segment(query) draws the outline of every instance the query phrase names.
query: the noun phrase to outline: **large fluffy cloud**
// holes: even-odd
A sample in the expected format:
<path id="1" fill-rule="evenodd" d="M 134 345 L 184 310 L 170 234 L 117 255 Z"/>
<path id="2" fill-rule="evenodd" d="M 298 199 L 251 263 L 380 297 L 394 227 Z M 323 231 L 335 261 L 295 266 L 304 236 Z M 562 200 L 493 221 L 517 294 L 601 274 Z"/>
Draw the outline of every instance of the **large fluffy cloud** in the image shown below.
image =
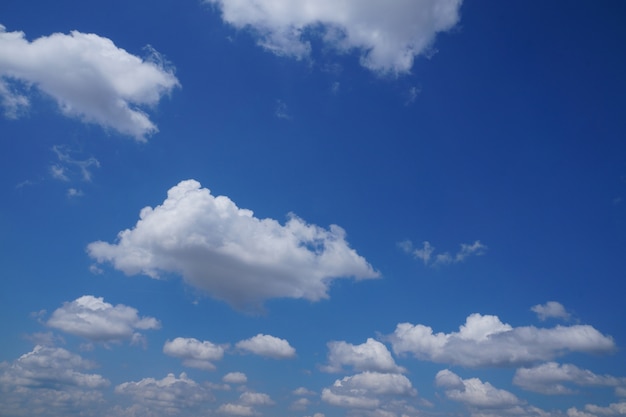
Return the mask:
<path id="1" fill-rule="evenodd" d="M 167 340 L 164 345 L 163 350 L 165 354 L 183 359 L 183 365 L 190 367 L 207 370 L 214 370 L 215 368 L 212 362 L 223 359 L 224 351 L 224 347 L 212 343 L 208 341 L 200 341 L 194 338 L 186 338 L 178 337 L 171 341 Z"/>
<path id="2" fill-rule="evenodd" d="M 345 365 L 351 366 L 357 371 L 368 371 L 397 373 L 404 372 L 403 368 L 398 366 L 395 362 L 386 346 L 380 342 L 368 337 L 366 342 L 359 345 L 355 345 L 342 341 L 333 341 L 328 343 L 328 365 L 322 369 L 328 372 L 338 372 L 342 371 Z"/>
<path id="3" fill-rule="evenodd" d="M 0 363 L 0 415 L 15 416 L 44 414 L 48 416 L 64 416 L 68 410 L 79 409 L 85 410 L 85 415 L 93 415 L 88 410 L 92 409 L 103 399 L 101 390 L 109 385 L 109 381 L 100 375 L 84 371 L 94 368 L 95 364 L 62 348 L 42 346 L 38 345 L 30 352 L 23 355 L 13 363 Z"/>
<path id="4" fill-rule="evenodd" d="M 16 81 L 36 87 L 54 99 L 65 115 L 112 129 L 141 141 L 158 130 L 141 107 L 156 105 L 162 96 L 180 84 L 171 70 L 163 66 L 162 60 L 156 51 L 151 51 L 152 57 L 144 60 L 116 46 L 111 40 L 97 35 L 73 31 L 69 34 L 57 33 L 39 38 L 31 42 L 26 39 L 24 32 L 7 32 L 5 27 L 0 24 L 0 98 L 9 117 L 16 117 L 20 109 L 28 105 L 28 98 L 16 89 Z"/>
<path id="5" fill-rule="evenodd" d="M 552 328 L 540 328 L 529 326 L 514 328 L 508 324 L 502 323 L 497 316 L 475 314 L 468 316 L 465 324 L 461 326 L 458 332 L 446 333 L 433 333 L 433 328 L 420 324 L 400 323 L 389 339 L 396 354 L 410 353 L 418 358 L 435 362 L 460 365 L 470 367 L 499 366 L 513 366 L 552 359 L 570 352 L 599 353 L 609 352 L 615 349 L 615 345 L 611 337 L 603 335 L 590 325 L 557 326 Z"/>
<path id="6" fill-rule="evenodd" d="M 259 334 L 251 338 L 236 343 L 236 348 L 262 356 L 278 359 L 286 359 L 295 357 L 296 351 L 289 343 L 287 340 L 278 338 L 270 335 Z"/>
<path id="7" fill-rule="evenodd" d="M 598 375 L 588 370 L 583 369 L 571 364 L 559 364 L 554 362 L 550 362 L 530 368 L 521 368 L 516 371 L 513 381 L 513 383 L 527 390 L 547 394 L 570 394 L 575 392 L 564 384 L 571 384 L 581 386 L 606 386 L 617 387 L 621 385 L 626 385 L 626 379 L 613 377 L 608 375 Z"/>
<path id="8" fill-rule="evenodd" d="M 358 50 L 361 54 L 361 64 L 374 71 L 400 73 L 410 71 L 415 57 L 428 50 L 437 33 L 451 28 L 459 21 L 459 10 L 462 0 L 388 0 L 383 2 L 376 0 L 303 0 L 296 2 L 288 0 L 204 0 L 208 3 L 217 5 L 221 10 L 223 20 L 238 28 L 251 27 L 259 37 L 259 44 L 274 53 L 299 58 L 307 57 L 312 49 L 306 37 L 316 32 L 326 44 L 340 51 Z"/>
<path id="9" fill-rule="evenodd" d="M 104 301 L 102 297 L 96 297 L 89 295 L 85 295 L 71 302 L 64 303 L 62 307 L 55 310 L 47 322 L 48 326 L 55 328 L 74 335 L 80 336 L 95 342 L 111 342 L 129 339 L 134 342 L 141 341 L 143 336 L 137 330 L 160 329 L 160 322 L 152 317 L 139 317 L 137 309 L 121 304 L 114 306 Z"/>
<path id="10" fill-rule="evenodd" d="M 186 282 L 236 306 L 258 305 L 265 299 L 278 297 L 301 298 L 316 301 L 327 297 L 328 286 L 334 278 L 352 276 L 358 279 L 375 278 L 380 275 L 346 243 L 344 230 L 332 224 L 329 230 L 308 224 L 293 215 L 284 226 L 272 219 L 255 218 L 252 211 L 240 208 L 226 196 L 214 196 L 196 181 L 187 180 L 170 189 L 166 200 L 156 208 L 147 207 L 141 210 L 140 219 L 134 228 L 119 232 L 117 243 L 95 242 L 88 246 L 89 255 L 101 262 L 111 262 L 118 269 L 127 274 L 145 274 L 157 279 L 160 272 L 174 272 L 182 275 Z"/>

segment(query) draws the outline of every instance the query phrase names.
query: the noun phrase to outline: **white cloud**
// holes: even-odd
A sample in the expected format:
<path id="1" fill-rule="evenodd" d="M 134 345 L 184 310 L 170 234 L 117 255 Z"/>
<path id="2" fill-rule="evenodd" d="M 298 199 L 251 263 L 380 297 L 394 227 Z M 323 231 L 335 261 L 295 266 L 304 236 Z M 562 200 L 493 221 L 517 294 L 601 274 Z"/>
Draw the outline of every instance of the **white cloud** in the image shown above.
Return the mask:
<path id="1" fill-rule="evenodd" d="M 110 385 L 109 381 L 100 375 L 83 372 L 95 367 L 94 363 L 85 359 L 62 348 L 42 346 L 38 345 L 30 352 L 11 363 L 0 363 L 0 415 L 35 415 L 41 410 L 46 410 L 49 416 L 61 416 L 69 409 L 80 409 L 89 410 L 94 408 L 102 399 L 102 389 Z"/>
<path id="2" fill-rule="evenodd" d="M 291 392 L 295 395 L 302 396 L 311 396 L 316 394 L 315 392 L 304 387 L 300 387 Z"/>
<path id="3" fill-rule="evenodd" d="M 67 197 L 69 198 L 80 197 L 84 195 L 83 191 L 73 188 L 69 188 L 66 193 Z"/>
<path id="4" fill-rule="evenodd" d="M 236 343 L 236 348 L 262 356 L 278 359 L 286 359 L 295 357 L 296 351 L 289 343 L 287 340 L 282 339 L 269 335 L 259 334 L 251 338 Z"/>
<path id="5" fill-rule="evenodd" d="M 437 33 L 451 29 L 458 22 L 461 0 L 388 0 L 384 2 L 373 0 L 304 0 L 297 2 L 285 0 L 204 0 L 219 7 L 224 21 L 239 29 L 251 28 L 258 37 L 258 44 L 274 53 L 299 59 L 308 57 L 312 47 L 307 39 L 312 35 L 320 37 L 327 45 L 340 52 L 355 50 L 360 51 L 361 65 L 373 71 L 387 73 L 406 73 L 410 71 L 415 57 L 425 53 L 431 46 Z"/>
<path id="6" fill-rule="evenodd" d="M 200 407 L 214 399 L 208 387 L 199 384 L 187 377 L 186 373 L 181 373 L 178 378 L 173 374 L 168 374 L 165 378 L 158 380 L 151 378 L 145 378 L 137 382 L 126 382 L 119 385 L 115 388 L 115 393 L 130 396 L 135 405 L 141 407 L 146 415 L 161 415 L 162 411 L 168 414 L 180 413 L 182 409 L 191 413 L 195 410 L 199 411 Z"/>
<path id="7" fill-rule="evenodd" d="M 180 85 L 172 70 L 163 66 L 162 60 L 156 51 L 151 50 L 152 57 L 143 60 L 116 46 L 111 40 L 97 35 L 72 31 L 69 35 L 58 33 L 41 37 L 31 42 L 26 39 L 24 32 L 7 32 L 5 27 L 0 24 L 0 95 L 6 114 L 15 118 L 19 109 L 27 106 L 28 101 L 26 97 L 10 89 L 8 85 L 15 80 L 34 86 L 55 100 L 63 114 L 112 129 L 141 141 L 158 129 L 141 108 L 156 105 L 162 96 Z"/>
<path id="8" fill-rule="evenodd" d="M 516 371 L 513 381 L 514 384 L 519 386 L 524 389 L 545 394 L 571 394 L 575 391 L 563 384 L 572 384 L 580 386 L 606 386 L 617 387 L 620 385 L 626 385 L 626 380 L 606 375 L 598 375 L 588 370 L 583 369 L 571 364 L 565 364 L 561 365 L 554 362 L 550 362 L 530 368 L 521 368 Z"/>
<path id="9" fill-rule="evenodd" d="M 413 396 L 417 395 L 417 391 L 413 388 L 411 383 L 406 376 L 400 374 L 371 372 L 365 372 L 347 377 L 336 381 L 331 387 L 323 389 L 322 394 L 322 400 L 332 405 L 341 407 L 350 408 L 377 409 L 389 399 L 385 396 Z"/>
<path id="10" fill-rule="evenodd" d="M 540 328 L 529 326 L 515 328 L 500 321 L 497 316 L 476 314 L 468 316 L 465 324 L 460 327 L 459 332 L 446 333 L 433 333 L 433 328 L 420 324 L 415 325 L 408 323 L 399 323 L 393 334 L 389 336 L 395 354 L 410 353 L 419 359 L 442 363 L 453 364 L 471 367 L 498 366 L 515 366 L 540 361 L 545 361 L 570 352 L 595 353 L 604 353 L 613 351 L 616 347 L 611 337 L 603 335 L 590 325 L 558 326 L 551 328 Z"/>
<path id="11" fill-rule="evenodd" d="M 243 384 L 247 382 L 247 377 L 244 373 L 238 372 L 230 372 L 223 376 L 222 381 L 226 383 L 239 384 Z"/>
<path id="12" fill-rule="evenodd" d="M 596 415 L 584 412 L 585 411 L 580 411 L 574 407 L 573 407 L 567 410 L 567 416 L 570 417 L 597 417 Z"/>
<path id="13" fill-rule="evenodd" d="M 171 341 L 167 340 L 164 345 L 163 352 L 168 355 L 183 359 L 183 365 L 194 368 L 214 371 L 215 367 L 212 362 L 222 359 L 224 354 L 224 347 L 212 343 L 208 341 L 200 341 L 194 338 L 186 338 L 178 337 Z"/>
<path id="14" fill-rule="evenodd" d="M 276 297 L 303 298 L 314 301 L 326 298 L 329 286 L 334 278 L 353 276 L 357 279 L 378 278 L 379 274 L 346 243 L 344 230 L 333 224 L 329 230 L 309 224 L 292 215 L 284 226 L 272 219 L 257 219 L 250 210 L 238 208 L 227 196 L 214 196 L 196 181 L 187 180 L 170 189 L 166 200 L 155 208 L 147 207 L 141 210 L 140 219 L 134 228 L 119 232 L 117 243 L 95 242 L 88 245 L 88 253 L 99 262 L 112 262 L 115 267 L 128 275 L 142 273 L 157 279 L 162 271 L 181 274 L 186 282 L 236 307 L 251 306 L 258 307 L 263 300 Z"/>
<path id="15" fill-rule="evenodd" d="M 460 244 L 461 249 L 457 253 L 453 255 L 448 252 L 440 253 L 434 255 L 435 249 L 428 241 L 424 241 L 421 248 L 413 248 L 413 244 L 409 239 L 398 243 L 399 247 L 406 252 L 411 254 L 417 259 L 422 260 L 425 265 L 436 266 L 464 262 L 469 256 L 480 256 L 485 254 L 487 247 L 478 240 L 471 244 Z"/>
<path id="16" fill-rule="evenodd" d="M 151 317 L 139 317 L 137 310 L 131 307 L 120 304 L 114 306 L 105 302 L 102 297 L 96 297 L 89 295 L 85 295 L 71 302 L 67 302 L 61 307 L 54 311 L 46 325 L 77 336 L 80 336 L 95 342 L 111 342 L 125 340 L 141 341 L 138 330 L 159 329 L 160 325 L 159 321 Z"/>
<path id="17" fill-rule="evenodd" d="M 446 389 L 445 394 L 449 399 L 460 402 L 472 407 L 483 408 L 508 408 L 522 403 L 515 395 L 507 391 L 495 388 L 489 382 L 483 383 L 480 379 L 474 378 L 463 380 L 459 376 L 448 370 L 443 370 L 437 373 L 435 381 L 437 385 Z"/>
<path id="18" fill-rule="evenodd" d="M 618 403 L 612 403 L 607 407 L 603 407 L 591 404 L 587 404 L 585 407 L 585 410 L 597 415 L 608 416 L 621 416 L 626 415 L 626 402 L 620 402 Z"/>
<path id="19" fill-rule="evenodd" d="M 539 304 L 531 307 L 531 311 L 535 312 L 540 320 L 544 321 L 549 318 L 555 318 L 567 320 L 570 318 L 570 314 L 566 311 L 563 305 L 555 301 L 550 301 L 543 305 Z"/>
<path id="20" fill-rule="evenodd" d="M 227 403 L 221 405 L 217 410 L 217 413 L 230 415 L 247 417 L 248 416 L 253 416 L 258 414 L 251 406 L 231 403 Z"/>
<path id="21" fill-rule="evenodd" d="M 79 371 L 94 368 L 95 364 L 62 348 L 37 345 L 31 352 L 23 355 L 3 373 L 0 379 L 1 383 L 12 383 L 16 385 L 34 387 L 43 386 L 60 388 L 65 385 L 78 386 L 93 388 L 100 388 L 108 386 L 109 382 L 101 376 L 96 374 L 86 374 Z"/>
<path id="22" fill-rule="evenodd" d="M 295 410 L 303 410 L 307 408 L 311 403 L 311 401 L 307 398 L 297 398 L 299 399 L 293 401 L 290 406 L 290 409 Z"/>
<path id="23" fill-rule="evenodd" d="M 620 402 L 618 403 L 611 403 L 608 407 L 603 407 L 591 404 L 584 405 L 585 411 L 581 411 L 574 407 L 567 410 L 567 417 L 588 417 L 611 416 L 621 416 L 626 415 L 626 402 Z"/>
<path id="24" fill-rule="evenodd" d="M 250 392 L 245 392 L 240 395 L 239 401 L 243 404 L 252 406 L 259 405 L 265 406 L 274 405 L 274 401 L 270 397 L 270 396 L 264 393 Z"/>
<path id="25" fill-rule="evenodd" d="M 344 365 L 352 366 L 356 371 L 368 371 L 398 373 L 406 371 L 397 365 L 392 357 L 390 352 L 384 344 L 369 337 L 365 343 L 358 345 L 354 345 L 341 341 L 332 341 L 327 344 L 329 349 L 328 360 L 328 365 L 323 368 L 324 371 L 331 372 L 341 372 Z"/>

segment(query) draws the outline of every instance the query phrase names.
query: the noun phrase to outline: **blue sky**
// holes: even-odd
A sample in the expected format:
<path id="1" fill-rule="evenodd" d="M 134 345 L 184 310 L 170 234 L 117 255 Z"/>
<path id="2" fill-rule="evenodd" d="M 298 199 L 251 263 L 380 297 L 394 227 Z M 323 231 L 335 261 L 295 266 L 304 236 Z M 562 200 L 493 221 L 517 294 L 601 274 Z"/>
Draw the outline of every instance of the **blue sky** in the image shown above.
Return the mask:
<path id="1" fill-rule="evenodd" d="M 626 415 L 626 344 L 624 286 L 626 267 L 626 108 L 625 3 L 618 1 L 580 2 L 422 0 L 418 1 L 236 0 L 105 2 L 5 0 L 0 6 L 0 185 L 4 198 L 0 210 L 0 334 L 0 416 L 236 416 L 353 417 L 468 416 L 597 417 Z"/>

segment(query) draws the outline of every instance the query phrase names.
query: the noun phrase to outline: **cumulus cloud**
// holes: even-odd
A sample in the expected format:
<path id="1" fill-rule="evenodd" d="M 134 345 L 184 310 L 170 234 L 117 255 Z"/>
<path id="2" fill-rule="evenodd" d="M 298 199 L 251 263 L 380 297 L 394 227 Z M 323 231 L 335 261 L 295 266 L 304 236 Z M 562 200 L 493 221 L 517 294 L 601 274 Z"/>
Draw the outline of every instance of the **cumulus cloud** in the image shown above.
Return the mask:
<path id="1" fill-rule="evenodd" d="M 94 342 L 113 342 L 127 340 L 138 342 L 142 341 L 142 337 L 138 330 L 160 329 L 160 322 L 152 317 L 140 317 L 137 310 L 131 307 L 120 304 L 114 306 L 104 301 L 102 297 L 96 297 L 89 295 L 85 295 L 71 302 L 66 302 L 61 307 L 54 311 L 47 323 L 48 326 L 61 330 L 67 333 L 82 337 Z"/>
<path id="2" fill-rule="evenodd" d="M 522 403 L 515 395 L 507 391 L 495 388 L 488 382 L 483 383 L 480 379 L 476 378 L 462 380 L 459 376 L 448 370 L 443 370 L 437 373 L 435 381 L 437 385 L 446 389 L 445 394 L 449 399 L 460 402 L 472 407 L 483 408 L 509 408 Z"/>
<path id="3" fill-rule="evenodd" d="M 513 381 L 514 384 L 524 389 L 545 394 L 571 394 L 575 392 L 564 384 L 573 384 L 579 386 L 606 386 L 617 387 L 621 385 L 626 385 L 626 379 L 613 377 L 608 375 L 598 375 L 588 370 L 583 369 L 571 364 L 565 364 L 561 365 L 554 362 L 550 362 L 530 368 L 521 368 L 516 371 Z"/>
<path id="4" fill-rule="evenodd" d="M 37 345 L 32 351 L 23 355 L 12 363 L 0 362 L 0 415 L 34 415 L 39 410 L 46 409 L 50 415 L 63 415 L 64 410 L 71 409 L 81 409 L 88 410 L 98 404 L 102 399 L 102 389 L 110 385 L 109 381 L 100 375 L 84 372 L 95 367 L 94 363 L 85 359 L 62 348 Z"/>
<path id="5" fill-rule="evenodd" d="M 168 355 L 183 359 L 183 365 L 189 367 L 207 370 L 214 370 L 215 366 L 212 362 L 222 359 L 224 354 L 224 347 L 212 343 L 208 341 L 200 341 L 194 338 L 186 338 L 178 337 L 171 341 L 167 340 L 164 345 L 163 352 Z"/>
<path id="6" fill-rule="evenodd" d="M 248 352 L 258 355 L 278 359 L 286 359 L 295 357 L 296 351 L 289 343 L 287 340 L 278 338 L 270 335 L 259 334 L 251 338 L 236 343 L 236 348 Z"/>
<path id="7" fill-rule="evenodd" d="M 378 278 L 379 274 L 346 243 L 344 230 L 333 224 L 328 230 L 305 222 L 293 214 L 284 226 L 272 219 L 257 219 L 250 210 L 238 208 L 227 196 L 214 196 L 196 181 L 187 180 L 170 189 L 166 200 L 155 208 L 147 207 L 141 210 L 140 219 L 134 228 L 119 232 L 117 243 L 95 242 L 88 245 L 88 254 L 99 262 L 110 262 L 118 269 L 129 275 L 142 273 L 157 279 L 161 272 L 179 273 L 189 284 L 237 307 L 258 306 L 266 299 L 279 297 L 302 298 L 314 301 L 326 298 L 329 286 L 333 278 L 354 277 L 358 279 Z"/>
<path id="8" fill-rule="evenodd" d="M 533 326 L 513 327 L 500 321 L 497 316 L 476 314 L 467 317 L 465 324 L 461 326 L 458 332 L 444 333 L 434 333 L 432 328 L 421 324 L 414 325 L 409 323 L 398 324 L 393 334 L 389 336 L 395 354 L 412 353 L 416 358 L 430 361 L 472 367 L 499 366 L 515 366 L 552 359 L 570 352 L 593 353 L 606 353 L 615 350 L 615 345 L 611 337 L 603 335 L 590 325 L 558 326 L 551 328 L 538 328 Z"/>
<path id="9" fill-rule="evenodd" d="M 131 397 L 134 405 L 142 410 L 140 415 L 160 415 L 164 412 L 167 414 L 175 414 L 180 413 L 183 409 L 187 412 L 199 411 L 200 407 L 206 404 L 214 399 L 208 387 L 197 383 L 188 377 L 185 373 L 181 373 L 178 378 L 173 374 L 169 374 L 164 378 L 160 380 L 152 378 L 146 378 L 136 382 L 125 382 L 115 387 L 115 393 Z"/>
<path id="10" fill-rule="evenodd" d="M 26 39 L 24 32 L 7 32 L 5 27 L 0 25 L 0 100 L 8 117 L 16 117 L 20 110 L 29 104 L 25 95 L 10 87 L 17 81 L 35 87 L 54 99 L 64 115 L 112 129 L 141 141 L 158 130 L 143 109 L 157 104 L 163 95 L 180 85 L 172 70 L 163 65 L 163 60 L 155 50 L 150 50 L 151 56 L 145 60 L 135 56 L 118 47 L 109 39 L 93 34 L 87 34 L 76 31 L 66 34 L 57 33 L 30 41 Z"/>
<path id="11" fill-rule="evenodd" d="M 434 254 L 435 248 L 428 241 L 424 241 L 421 248 L 414 248 L 412 243 L 409 239 L 398 243 L 399 247 L 406 252 L 423 261 L 424 265 L 438 266 L 443 265 L 464 262 L 469 256 L 480 256 L 485 254 L 487 247 L 478 240 L 471 244 L 460 244 L 460 249 L 456 254 L 452 254 L 449 252 Z"/>
<path id="12" fill-rule="evenodd" d="M 397 373 L 406 372 L 403 368 L 398 366 L 395 362 L 386 346 L 380 342 L 368 337 L 366 342 L 359 345 L 355 345 L 342 341 L 333 341 L 328 343 L 328 365 L 322 368 L 326 372 L 341 372 L 344 365 L 351 366 L 357 371 L 368 371 Z"/>
<path id="13" fill-rule="evenodd" d="M 300 59 L 307 58 L 311 52 L 310 36 L 317 36 L 328 46 L 342 53 L 355 50 L 359 52 L 361 65 L 373 71 L 396 74 L 409 72 L 416 57 L 428 51 L 438 33 L 452 28 L 459 20 L 460 0 L 390 0 L 383 2 L 372 0 L 347 0 L 339 2 L 331 0 L 303 0 L 297 3 L 287 0 L 204 0 L 215 5 L 221 10 L 223 20 L 238 29 L 249 28 L 257 35 L 259 45 L 276 54 Z"/>
<path id="14" fill-rule="evenodd" d="M 417 391 L 413 388 L 411 382 L 402 374 L 371 372 L 365 372 L 347 377 L 336 381 L 331 387 L 322 389 L 322 400 L 332 405 L 341 407 L 350 408 L 375 409 L 381 406 L 389 397 L 385 396 L 413 396 L 417 395 Z"/>
<path id="15" fill-rule="evenodd" d="M 566 320 L 570 319 L 570 314 L 566 311 L 563 305 L 555 301 L 550 301 L 543 305 L 539 304 L 531 307 L 531 311 L 535 312 L 540 320 L 544 321 L 549 318 L 554 318 Z"/>
<path id="16" fill-rule="evenodd" d="M 244 373 L 240 372 L 230 372 L 223 376 L 222 381 L 226 383 L 239 384 L 245 384 L 247 381 L 247 377 Z"/>

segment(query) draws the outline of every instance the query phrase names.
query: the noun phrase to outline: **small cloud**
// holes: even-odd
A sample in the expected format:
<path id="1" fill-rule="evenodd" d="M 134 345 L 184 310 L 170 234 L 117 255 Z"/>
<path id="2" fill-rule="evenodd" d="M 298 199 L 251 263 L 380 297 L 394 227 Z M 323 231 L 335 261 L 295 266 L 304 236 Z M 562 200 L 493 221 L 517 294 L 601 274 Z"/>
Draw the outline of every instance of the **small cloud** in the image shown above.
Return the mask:
<path id="1" fill-rule="evenodd" d="M 281 100 L 277 100 L 277 102 L 275 112 L 275 116 L 281 119 L 290 120 L 291 116 L 289 115 L 287 106 L 285 102 Z"/>
<path id="2" fill-rule="evenodd" d="M 289 343 L 287 340 L 278 338 L 270 335 L 259 334 L 251 338 L 241 341 L 236 344 L 237 348 L 244 351 L 262 356 L 278 359 L 286 359 L 295 357 L 296 351 Z"/>
<path id="3" fill-rule="evenodd" d="M 413 255 L 416 259 L 420 259 L 426 265 L 437 266 L 464 262 L 469 256 L 481 256 L 486 252 L 487 246 L 483 244 L 478 240 L 471 244 L 461 244 L 461 249 L 454 255 L 448 252 L 435 254 L 435 247 L 433 247 L 429 241 L 424 241 L 421 248 L 414 248 L 412 242 L 408 239 L 397 244 L 400 249 L 407 253 Z"/>
<path id="4" fill-rule="evenodd" d="M 544 321 L 549 318 L 555 318 L 559 319 L 568 320 L 572 316 L 565 309 L 563 305 L 555 301 L 549 301 L 543 305 L 536 305 L 531 307 L 531 311 L 535 312 L 538 316 L 539 320 Z"/>
<path id="5" fill-rule="evenodd" d="M 304 387 L 300 387 L 291 392 L 295 395 L 300 396 L 312 396 L 317 394 L 315 392 Z"/>
<path id="6" fill-rule="evenodd" d="M 344 366 L 350 366 L 357 371 L 371 371 L 387 373 L 402 373 L 407 371 L 405 369 L 397 365 L 386 346 L 382 343 L 369 337 L 366 342 L 359 345 L 355 345 L 342 341 L 332 341 L 327 344 L 329 350 L 328 357 L 328 365 L 321 369 L 326 372 L 339 372 L 343 371 Z"/>
<path id="7" fill-rule="evenodd" d="M 50 168 L 50 172 L 53 178 L 62 181 L 69 181 L 69 179 L 65 173 L 65 171 L 64 167 L 57 165 L 52 165 Z"/>
<path id="8" fill-rule="evenodd" d="M 178 337 L 171 341 L 167 340 L 164 345 L 163 352 L 168 355 L 183 359 L 183 365 L 189 367 L 210 371 L 215 369 L 214 361 L 221 360 L 224 354 L 225 348 L 222 346 L 216 345 L 208 341 L 200 341 L 194 338 L 186 338 Z"/>
<path id="9" fill-rule="evenodd" d="M 35 185 L 35 182 L 34 182 L 30 180 L 25 180 L 21 182 L 17 184 L 16 184 L 15 188 L 18 189 L 20 189 L 24 187 Z"/>
<path id="10" fill-rule="evenodd" d="M 226 383 L 239 384 L 243 384 L 247 382 L 247 377 L 244 373 L 240 372 L 230 372 L 223 376 L 222 381 Z"/>
<path id="11" fill-rule="evenodd" d="M 54 311 L 46 324 L 52 327 L 73 335 L 82 337 L 92 342 L 117 342 L 128 339 L 132 344 L 143 344 L 143 338 L 136 330 L 160 329 L 160 322 L 152 317 L 139 317 L 137 309 L 121 304 L 114 306 L 105 302 L 102 297 L 95 297 L 88 294 L 73 301 L 64 303 L 61 307 Z"/>
<path id="12" fill-rule="evenodd" d="M 83 191 L 78 189 L 73 188 L 69 188 L 66 193 L 67 197 L 71 198 L 76 197 L 80 197 L 84 195 Z"/>
<path id="13" fill-rule="evenodd" d="M 101 269 L 97 264 L 93 264 L 89 266 L 89 270 L 92 274 L 96 275 L 100 275 L 104 273 L 103 269 Z"/>
<path id="14" fill-rule="evenodd" d="M 405 102 L 405 105 L 409 105 L 415 102 L 416 98 L 420 94 L 421 90 L 419 87 L 413 86 L 408 90 L 407 94 L 407 98 Z"/>

